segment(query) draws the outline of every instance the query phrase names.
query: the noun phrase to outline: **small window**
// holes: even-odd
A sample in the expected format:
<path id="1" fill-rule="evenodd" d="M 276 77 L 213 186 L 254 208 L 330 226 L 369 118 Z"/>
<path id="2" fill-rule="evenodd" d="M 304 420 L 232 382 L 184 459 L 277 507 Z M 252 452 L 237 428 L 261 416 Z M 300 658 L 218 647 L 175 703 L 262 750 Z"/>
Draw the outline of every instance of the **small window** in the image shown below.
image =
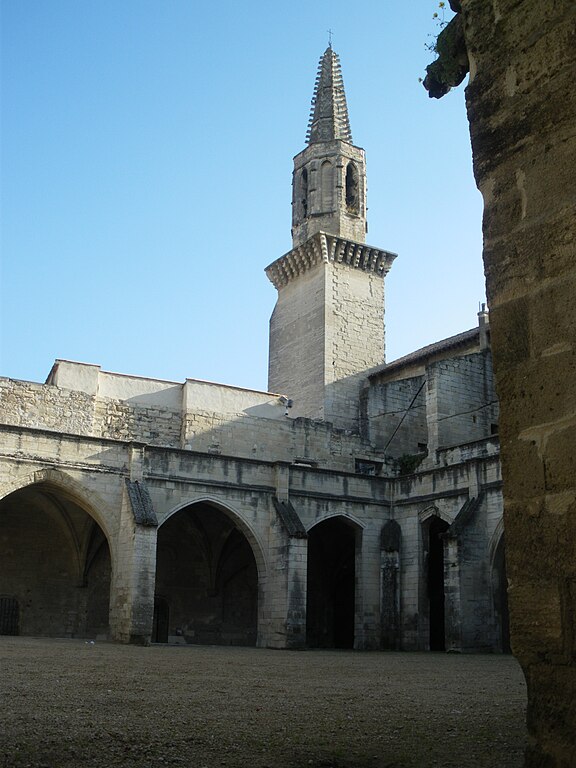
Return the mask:
<path id="1" fill-rule="evenodd" d="M 355 463 L 355 468 L 357 473 L 363 475 L 371 476 L 375 476 L 379 474 L 381 467 L 381 463 L 357 459 Z"/>
<path id="2" fill-rule="evenodd" d="M 492 423 L 491 426 L 491 435 L 497 435 L 499 430 L 498 427 L 498 423 Z"/>
<path id="3" fill-rule="evenodd" d="M 304 458 L 303 459 L 299 458 L 295 458 L 292 465 L 296 467 L 313 468 L 317 467 L 318 462 L 314 461 Z"/>

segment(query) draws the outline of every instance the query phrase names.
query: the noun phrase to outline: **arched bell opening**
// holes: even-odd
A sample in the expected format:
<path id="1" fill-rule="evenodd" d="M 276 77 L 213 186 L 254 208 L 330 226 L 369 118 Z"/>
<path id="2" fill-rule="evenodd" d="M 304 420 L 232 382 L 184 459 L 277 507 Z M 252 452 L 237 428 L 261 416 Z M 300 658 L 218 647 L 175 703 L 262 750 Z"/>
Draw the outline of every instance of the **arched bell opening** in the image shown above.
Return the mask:
<path id="1" fill-rule="evenodd" d="M 308 216 L 308 172 L 306 168 L 303 168 L 301 172 L 300 179 L 300 188 L 299 192 L 300 206 L 300 218 L 305 220 Z"/>
<path id="2" fill-rule="evenodd" d="M 345 198 L 346 208 L 349 213 L 356 215 L 358 215 L 360 211 L 360 201 L 359 178 L 357 167 L 351 160 L 346 166 L 345 185 Z"/>
<path id="3" fill-rule="evenodd" d="M 0 525 L 2 529 L 0 540 L 0 634 L 57 637 L 95 637 L 109 635 L 109 618 L 111 559 L 107 538 L 86 505 L 63 489 L 49 483 L 37 483 L 18 490 L 0 500 Z"/>
<path id="4" fill-rule="evenodd" d="M 158 642 L 183 642 L 195 644 L 255 645 L 257 637 L 258 593 L 258 570 L 253 550 L 246 536 L 235 522 L 232 515 L 207 502 L 199 502 L 188 506 L 173 514 L 158 530 L 156 578 L 156 594 L 153 639 Z"/>
<path id="5" fill-rule="evenodd" d="M 306 634 L 308 646 L 320 648 L 353 648 L 355 636 L 356 570 L 356 551 L 359 532 L 353 524 L 338 517 L 334 517 L 317 524 L 308 532 L 307 601 L 307 615 Z"/>

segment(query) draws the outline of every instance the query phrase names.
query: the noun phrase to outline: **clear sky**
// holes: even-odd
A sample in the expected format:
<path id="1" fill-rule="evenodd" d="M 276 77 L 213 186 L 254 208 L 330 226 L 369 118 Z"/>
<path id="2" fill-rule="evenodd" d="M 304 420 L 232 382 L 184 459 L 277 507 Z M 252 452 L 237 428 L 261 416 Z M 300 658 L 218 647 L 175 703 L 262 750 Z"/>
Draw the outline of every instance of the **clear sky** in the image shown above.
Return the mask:
<path id="1" fill-rule="evenodd" d="M 163 0 L 1 0 L 2 192 L 0 375 L 43 382 L 56 357 L 94 363 L 107 370 L 178 381 L 199 378 L 258 389 L 267 388 L 268 322 L 277 294 L 262 270 L 290 249 L 292 157 L 303 148 L 318 61 L 333 30 L 333 48 L 340 55 L 354 142 L 367 152 L 369 244 L 399 253 L 386 282 L 387 361 L 424 345 L 475 326 L 484 288 L 481 254 L 481 197 L 475 186 L 462 85 L 439 101 L 429 99 L 418 79 L 433 56 L 426 47 L 435 31 L 433 0 L 405 3 L 380 1 L 294 0 L 290 2 Z"/>

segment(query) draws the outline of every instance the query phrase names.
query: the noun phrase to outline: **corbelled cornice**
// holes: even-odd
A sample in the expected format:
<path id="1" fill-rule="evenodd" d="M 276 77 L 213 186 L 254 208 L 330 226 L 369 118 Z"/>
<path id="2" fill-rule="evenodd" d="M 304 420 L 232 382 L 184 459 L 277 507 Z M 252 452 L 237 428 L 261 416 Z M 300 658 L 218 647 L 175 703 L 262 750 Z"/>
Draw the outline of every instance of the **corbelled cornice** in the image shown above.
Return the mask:
<path id="1" fill-rule="evenodd" d="M 389 270 L 397 255 L 362 243 L 358 243 L 320 232 L 269 265 L 265 270 L 268 277 L 277 290 L 321 262 L 328 263 L 340 263 L 355 269 L 374 274 L 383 278 Z"/>

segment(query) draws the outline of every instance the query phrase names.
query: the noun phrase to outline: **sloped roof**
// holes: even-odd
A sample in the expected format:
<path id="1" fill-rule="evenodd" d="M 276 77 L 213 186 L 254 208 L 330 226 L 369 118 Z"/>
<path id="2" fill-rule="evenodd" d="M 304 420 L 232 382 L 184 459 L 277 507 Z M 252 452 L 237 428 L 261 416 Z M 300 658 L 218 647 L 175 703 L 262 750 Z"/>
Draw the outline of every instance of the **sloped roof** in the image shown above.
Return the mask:
<path id="1" fill-rule="evenodd" d="M 377 378 L 380 375 L 399 370 L 404 367 L 409 367 L 425 361 L 430 357 L 434 357 L 459 347 L 466 346 L 476 341 L 479 341 L 480 332 L 478 327 L 469 330 L 426 346 L 388 363 L 383 365 L 369 374 L 369 379 Z"/>

